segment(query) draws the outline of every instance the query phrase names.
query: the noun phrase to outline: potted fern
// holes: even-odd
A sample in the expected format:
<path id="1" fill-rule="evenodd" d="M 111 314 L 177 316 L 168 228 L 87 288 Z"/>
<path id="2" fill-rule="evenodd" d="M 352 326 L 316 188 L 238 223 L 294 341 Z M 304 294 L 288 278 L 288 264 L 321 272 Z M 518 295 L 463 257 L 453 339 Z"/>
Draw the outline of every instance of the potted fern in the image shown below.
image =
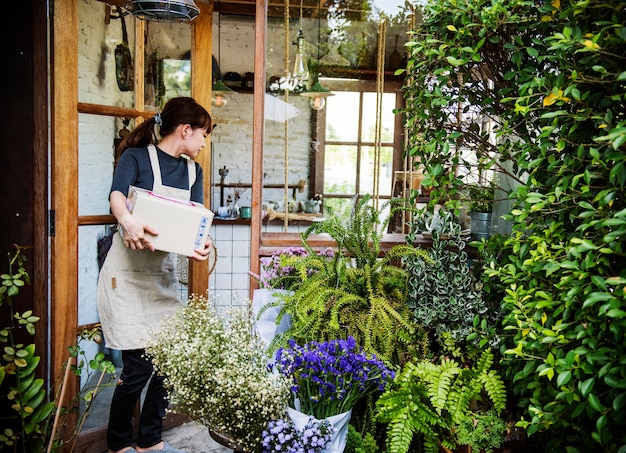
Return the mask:
<path id="1" fill-rule="evenodd" d="M 369 197 L 365 197 L 357 202 L 347 223 L 332 215 L 308 228 L 302 235 L 302 246 L 309 251 L 293 263 L 297 277 L 290 293 L 280 295 L 280 301 L 264 306 L 265 310 L 280 304 L 280 311 L 276 323 L 280 323 L 284 316 L 290 316 L 291 324 L 286 331 L 276 336 L 270 349 L 274 351 L 281 347 L 286 347 L 290 339 L 302 344 L 312 341 L 324 341 L 354 337 L 358 345 L 388 364 L 400 364 L 410 355 L 419 355 L 419 347 L 423 339 L 419 325 L 413 319 L 406 302 L 408 273 L 398 264 L 403 256 L 418 255 L 429 261 L 427 253 L 408 244 L 397 245 L 382 254 L 381 240 L 388 224 L 380 220 L 379 211 L 369 204 Z M 334 254 L 316 254 L 307 240 L 311 234 L 327 234 L 336 244 Z"/>
<path id="2" fill-rule="evenodd" d="M 485 446 L 468 435 L 460 436 L 464 429 L 480 417 L 496 414 L 497 419 L 506 406 L 506 389 L 498 372 L 493 368 L 494 356 L 490 350 L 485 350 L 475 364 L 468 366 L 448 357 L 442 357 L 436 361 L 424 360 L 407 362 L 391 384 L 376 402 L 376 417 L 379 422 L 387 423 L 387 441 L 388 453 L 404 453 L 418 449 L 425 452 L 450 451 L 462 445 L 469 445 L 479 450 Z M 498 447 L 504 438 L 506 426 L 502 420 L 492 434 L 495 440 L 488 448 Z"/>

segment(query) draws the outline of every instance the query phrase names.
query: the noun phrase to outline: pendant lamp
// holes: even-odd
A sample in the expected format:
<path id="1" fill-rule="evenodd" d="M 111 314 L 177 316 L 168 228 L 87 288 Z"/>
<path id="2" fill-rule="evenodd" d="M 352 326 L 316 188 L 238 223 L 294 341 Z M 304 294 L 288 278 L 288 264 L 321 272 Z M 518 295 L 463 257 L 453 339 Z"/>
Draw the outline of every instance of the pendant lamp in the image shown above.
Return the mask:
<path id="1" fill-rule="evenodd" d="M 326 97 L 330 96 L 334 96 L 334 93 L 324 88 L 318 80 L 310 89 L 299 95 L 311 98 L 309 104 L 312 109 L 317 111 L 321 110 L 325 107 L 326 101 Z"/>
<path id="2" fill-rule="evenodd" d="M 221 107 L 227 104 L 227 98 L 225 95 L 229 92 L 233 92 L 235 91 L 225 85 L 221 79 L 218 79 L 212 86 L 212 104 L 217 107 Z"/>
<path id="3" fill-rule="evenodd" d="M 300 20 L 299 24 L 300 28 L 295 44 L 296 48 L 295 62 L 294 67 L 293 76 L 302 86 L 309 77 L 309 72 L 306 60 L 307 58 L 304 52 L 304 37 L 302 28 L 303 16 L 303 2 L 301 0 L 300 5 Z"/>
<path id="4" fill-rule="evenodd" d="M 225 95 L 230 92 L 235 92 L 233 90 L 224 84 L 221 78 L 221 73 L 219 70 L 217 74 L 213 74 L 215 82 L 213 84 L 211 89 L 212 93 L 212 104 L 216 107 L 221 107 L 227 104 L 227 98 Z M 218 61 L 217 65 L 219 69 L 219 67 L 221 52 L 221 1 L 219 2 L 218 23 Z"/>
<path id="5" fill-rule="evenodd" d="M 125 6 L 134 16 L 140 19 L 167 22 L 189 22 L 196 18 L 201 12 L 193 0 L 131 0 Z"/>
<path id="6" fill-rule="evenodd" d="M 299 94 L 310 98 L 309 104 L 312 109 L 316 111 L 322 110 L 325 106 L 327 97 L 335 95 L 332 92 L 322 86 L 319 80 L 321 74 L 317 74 L 315 81 L 310 88 Z M 318 34 L 317 53 L 318 51 L 317 60 L 317 64 L 316 68 L 319 68 L 320 60 L 320 43 L 319 43 L 321 36 L 321 15 L 318 15 Z"/>

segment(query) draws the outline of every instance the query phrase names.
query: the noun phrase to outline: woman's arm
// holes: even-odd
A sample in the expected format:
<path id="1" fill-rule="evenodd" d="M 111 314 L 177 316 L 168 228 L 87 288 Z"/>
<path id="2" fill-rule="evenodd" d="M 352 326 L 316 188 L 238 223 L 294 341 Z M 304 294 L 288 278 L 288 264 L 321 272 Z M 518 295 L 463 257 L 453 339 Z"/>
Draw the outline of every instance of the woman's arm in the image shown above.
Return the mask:
<path id="1" fill-rule="evenodd" d="M 154 247 L 150 244 L 149 239 L 145 234 L 145 232 L 155 235 L 159 234 L 156 230 L 149 226 L 136 221 L 127 208 L 127 200 L 123 193 L 114 190 L 110 195 L 110 201 L 111 211 L 121 227 L 125 246 L 134 249 L 140 249 L 148 248 L 154 252 Z"/>

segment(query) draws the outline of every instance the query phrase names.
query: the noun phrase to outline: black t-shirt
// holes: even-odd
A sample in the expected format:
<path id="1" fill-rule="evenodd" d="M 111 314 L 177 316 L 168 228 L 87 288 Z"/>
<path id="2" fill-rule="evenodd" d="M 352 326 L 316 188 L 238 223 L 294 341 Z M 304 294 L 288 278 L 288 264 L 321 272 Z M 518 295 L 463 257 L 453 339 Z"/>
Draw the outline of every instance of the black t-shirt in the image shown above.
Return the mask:
<path id="1" fill-rule="evenodd" d="M 154 178 L 147 147 L 140 148 L 128 148 L 122 154 L 115 169 L 111 188 L 111 192 L 118 191 L 128 197 L 128 189 L 130 185 L 149 190 L 153 190 Z M 162 151 L 156 146 L 163 185 L 183 189 L 189 189 L 188 159 L 181 157 L 176 158 Z M 204 204 L 203 179 L 203 174 L 201 166 L 196 161 L 196 179 L 191 189 L 191 201 Z"/>

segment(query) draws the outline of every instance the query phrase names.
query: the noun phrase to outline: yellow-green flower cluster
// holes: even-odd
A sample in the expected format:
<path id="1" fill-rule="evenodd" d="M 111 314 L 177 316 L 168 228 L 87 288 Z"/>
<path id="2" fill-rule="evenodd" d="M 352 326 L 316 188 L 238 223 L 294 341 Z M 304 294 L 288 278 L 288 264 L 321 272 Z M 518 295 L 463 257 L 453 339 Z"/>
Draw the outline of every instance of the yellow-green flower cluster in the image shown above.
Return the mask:
<path id="1" fill-rule="evenodd" d="M 265 346 L 252 327 L 248 314 L 242 310 L 230 311 L 227 316 L 219 316 L 203 297 L 192 296 L 187 306 L 163 322 L 161 330 L 146 350 L 152 357 L 156 370 L 166 376 L 166 383 L 171 394 L 170 399 L 174 410 L 202 423 L 249 451 L 257 450 L 261 443 L 261 434 L 269 420 L 278 419 L 284 416 L 289 395 L 289 385 L 283 377 L 268 370 Z"/>

